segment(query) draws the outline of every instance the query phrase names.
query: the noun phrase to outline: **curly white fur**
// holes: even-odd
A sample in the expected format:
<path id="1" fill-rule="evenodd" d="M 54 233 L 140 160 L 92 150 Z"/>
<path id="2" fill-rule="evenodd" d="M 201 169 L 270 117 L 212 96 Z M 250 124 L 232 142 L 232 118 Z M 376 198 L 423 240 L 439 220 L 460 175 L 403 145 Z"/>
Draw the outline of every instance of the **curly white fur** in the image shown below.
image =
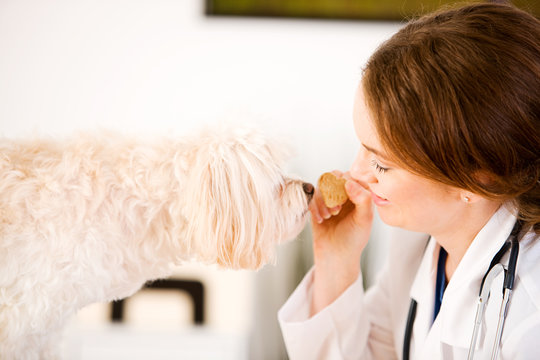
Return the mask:
<path id="1" fill-rule="evenodd" d="M 113 135 L 83 136 L 64 141 L 44 140 L 20 141 L 0 139 L 0 359 L 36 359 L 57 358 L 57 334 L 69 316 L 88 304 L 122 298 L 133 294 L 147 281 L 170 275 L 170 265 L 192 259 L 232 268 L 256 269 L 273 259 L 275 245 L 295 237 L 304 226 L 310 194 L 305 194 L 303 181 L 285 176 L 281 168 L 283 158 L 282 147 L 253 131 L 236 129 L 207 132 L 184 140 L 162 139 L 149 143 Z"/>

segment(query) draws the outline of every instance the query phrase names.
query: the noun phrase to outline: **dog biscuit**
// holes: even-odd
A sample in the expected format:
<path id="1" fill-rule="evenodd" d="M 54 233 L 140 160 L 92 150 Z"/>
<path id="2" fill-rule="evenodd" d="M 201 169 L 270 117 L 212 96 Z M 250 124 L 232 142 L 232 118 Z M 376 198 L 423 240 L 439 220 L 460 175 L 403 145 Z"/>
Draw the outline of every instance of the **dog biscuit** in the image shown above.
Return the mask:
<path id="1" fill-rule="evenodd" d="M 321 192 L 322 196 L 324 202 L 327 207 L 332 208 L 343 204 L 347 201 L 348 197 L 345 189 L 345 185 L 346 179 L 342 178 L 338 178 L 332 173 L 329 172 L 322 174 L 318 181 L 318 186 Z"/>

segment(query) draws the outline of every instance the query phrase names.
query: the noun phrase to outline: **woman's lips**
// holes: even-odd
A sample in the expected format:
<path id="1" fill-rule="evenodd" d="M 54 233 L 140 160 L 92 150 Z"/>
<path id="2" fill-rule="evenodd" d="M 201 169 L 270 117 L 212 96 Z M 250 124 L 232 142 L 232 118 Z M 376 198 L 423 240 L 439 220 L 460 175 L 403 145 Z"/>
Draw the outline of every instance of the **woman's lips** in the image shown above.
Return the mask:
<path id="1" fill-rule="evenodd" d="M 390 203 L 388 200 L 378 196 L 378 195 L 374 194 L 376 193 L 371 192 L 371 194 L 373 201 L 376 204 L 374 205 L 381 206 L 386 205 Z"/>

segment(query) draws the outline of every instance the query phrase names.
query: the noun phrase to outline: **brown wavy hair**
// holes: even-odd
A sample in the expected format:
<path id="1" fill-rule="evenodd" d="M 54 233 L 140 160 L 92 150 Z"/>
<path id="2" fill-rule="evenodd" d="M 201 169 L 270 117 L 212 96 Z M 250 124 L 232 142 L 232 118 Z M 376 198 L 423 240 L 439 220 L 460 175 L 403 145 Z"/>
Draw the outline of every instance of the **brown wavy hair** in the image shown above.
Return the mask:
<path id="1" fill-rule="evenodd" d="M 490 3 L 479 3 L 441 11 L 411 21 L 377 49 L 364 68 L 362 83 L 368 107 L 374 120 L 377 133 L 392 159 L 401 166 L 422 176 L 490 198 L 513 204 L 519 218 L 540 234 L 540 21 L 530 14 L 509 5 Z"/>

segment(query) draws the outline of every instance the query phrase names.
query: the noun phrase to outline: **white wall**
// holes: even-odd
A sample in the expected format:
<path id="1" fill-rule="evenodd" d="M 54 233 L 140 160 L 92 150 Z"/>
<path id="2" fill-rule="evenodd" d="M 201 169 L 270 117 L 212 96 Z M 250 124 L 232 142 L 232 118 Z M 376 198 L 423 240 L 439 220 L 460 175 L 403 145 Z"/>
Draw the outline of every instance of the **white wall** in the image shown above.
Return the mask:
<path id="1" fill-rule="evenodd" d="M 401 26 L 395 23 L 349 22 L 231 18 L 208 18 L 203 15 L 203 0 L 0 0 L 0 136 L 25 136 L 29 134 L 63 134 L 86 129 L 105 128 L 137 133 L 178 134 L 200 126 L 229 120 L 254 123 L 273 133 L 284 137 L 294 145 L 296 154 L 290 163 L 291 171 L 313 183 L 323 171 L 348 168 L 357 150 L 351 115 L 353 95 L 360 76 L 362 66 L 378 44 Z M 228 325 L 253 330 L 252 337 L 260 358 L 276 359 L 284 356 L 274 313 L 309 264 L 309 228 L 302 240 L 282 248 L 277 266 L 266 268 L 258 274 L 217 275 L 212 289 L 216 289 L 210 312 L 210 321 L 226 329 Z M 231 287 L 238 291 L 224 290 Z"/>

